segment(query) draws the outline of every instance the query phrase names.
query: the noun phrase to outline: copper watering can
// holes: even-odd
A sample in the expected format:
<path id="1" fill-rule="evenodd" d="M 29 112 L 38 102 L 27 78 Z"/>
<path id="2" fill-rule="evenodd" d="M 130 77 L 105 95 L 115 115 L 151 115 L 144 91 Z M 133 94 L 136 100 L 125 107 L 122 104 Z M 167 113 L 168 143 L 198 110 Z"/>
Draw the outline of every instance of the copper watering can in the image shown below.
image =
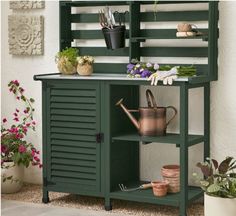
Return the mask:
<path id="1" fill-rule="evenodd" d="M 121 107 L 130 119 L 134 125 L 139 131 L 139 134 L 143 136 L 161 136 L 166 135 L 166 129 L 170 122 L 174 119 L 177 114 L 177 110 L 176 108 L 172 106 L 162 107 L 158 107 L 156 103 L 155 99 L 150 89 L 146 90 L 146 95 L 148 106 L 149 107 L 141 107 L 137 110 L 130 110 L 125 107 L 122 102 L 123 102 L 123 98 L 119 100 L 116 104 L 116 105 Z M 167 109 L 172 109 L 174 112 L 174 114 L 169 121 L 166 120 L 166 115 Z M 140 118 L 138 122 L 132 114 L 131 113 L 133 112 L 139 112 L 140 114 Z"/>

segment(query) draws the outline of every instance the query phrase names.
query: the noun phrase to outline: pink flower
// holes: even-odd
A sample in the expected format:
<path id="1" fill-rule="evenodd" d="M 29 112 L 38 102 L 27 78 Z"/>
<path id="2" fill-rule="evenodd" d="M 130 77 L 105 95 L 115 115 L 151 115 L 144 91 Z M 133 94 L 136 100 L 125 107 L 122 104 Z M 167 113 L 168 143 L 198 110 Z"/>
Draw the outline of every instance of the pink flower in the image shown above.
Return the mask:
<path id="1" fill-rule="evenodd" d="M 16 109 L 16 112 L 19 113 L 19 109 Z"/>
<path id="2" fill-rule="evenodd" d="M 18 115 L 17 113 L 13 113 L 13 114 L 16 118 Z"/>
<path id="3" fill-rule="evenodd" d="M 31 153 L 32 157 L 36 156 L 35 155 L 35 151 L 32 150 Z"/>
<path id="4" fill-rule="evenodd" d="M 27 149 L 26 148 L 24 145 L 20 145 L 18 149 L 19 152 L 22 153 L 26 152 Z"/>
<path id="5" fill-rule="evenodd" d="M 26 127 L 29 127 L 30 125 L 30 123 L 28 123 L 27 122 Z"/>
<path id="6" fill-rule="evenodd" d="M 39 164 L 39 168 L 42 168 L 44 166 L 41 164 Z"/>
<path id="7" fill-rule="evenodd" d="M 20 97 L 19 96 L 15 97 L 18 99 L 16 100 L 20 100 Z"/>
<path id="8" fill-rule="evenodd" d="M 17 139 L 21 139 L 25 136 L 23 134 L 17 133 L 16 136 Z"/>
<path id="9" fill-rule="evenodd" d="M 23 129 L 24 132 L 26 133 L 28 131 L 27 127 L 24 126 Z"/>
<path id="10" fill-rule="evenodd" d="M 34 156 L 34 160 L 38 162 L 41 160 L 36 156 Z"/>
<path id="11" fill-rule="evenodd" d="M 32 124 L 35 125 L 37 123 L 34 121 L 32 121 Z"/>
<path id="12" fill-rule="evenodd" d="M 6 117 L 5 119 L 4 117 L 2 121 L 4 122 L 2 123 L 4 123 L 8 122 L 7 121 Z"/>
<path id="13" fill-rule="evenodd" d="M 24 113 L 27 114 L 28 112 L 27 108 L 26 110 L 25 108 Z"/>
<path id="14" fill-rule="evenodd" d="M 5 145 L 1 145 L 1 153 L 6 153 L 7 151 L 7 147 Z"/>
<path id="15" fill-rule="evenodd" d="M 24 91 L 24 90 L 21 86 L 19 89 L 22 94 Z"/>
<path id="16" fill-rule="evenodd" d="M 18 122 L 19 121 L 19 117 L 18 119 L 17 117 L 13 119 L 14 121 Z"/>
<path id="17" fill-rule="evenodd" d="M 19 86 L 19 81 L 18 80 L 14 80 L 13 83 L 18 86 Z"/>

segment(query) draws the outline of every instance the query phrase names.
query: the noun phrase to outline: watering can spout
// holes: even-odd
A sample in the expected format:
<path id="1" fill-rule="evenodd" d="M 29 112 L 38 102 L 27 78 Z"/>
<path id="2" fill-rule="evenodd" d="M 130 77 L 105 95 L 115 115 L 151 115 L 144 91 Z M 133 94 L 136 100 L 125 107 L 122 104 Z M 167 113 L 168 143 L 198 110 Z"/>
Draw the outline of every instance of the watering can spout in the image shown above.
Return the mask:
<path id="1" fill-rule="evenodd" d="M 119 100 L 116 104 L 116 106 L 120 106 L 127 115 L 131 121 L 138 130 L 140 129 L 140 127 L 139 123 L 131 113 L 132 112 L 138 112 L 138 110 L 130 110 L 125 107 L 122 102 L 123 102 L 123 98 Z"/>

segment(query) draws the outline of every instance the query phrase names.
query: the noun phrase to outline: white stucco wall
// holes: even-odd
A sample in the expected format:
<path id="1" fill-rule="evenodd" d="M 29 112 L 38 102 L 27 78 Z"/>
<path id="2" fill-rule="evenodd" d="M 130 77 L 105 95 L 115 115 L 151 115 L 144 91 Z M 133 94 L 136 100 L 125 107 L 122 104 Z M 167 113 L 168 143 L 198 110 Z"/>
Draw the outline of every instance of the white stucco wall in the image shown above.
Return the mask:
<path id="1" fill-rule="evenodd" d="M 13 79 L 19 79 L 22 84 L 25 88 L 27 94 L 36 99 L 35 108 L 36 106 L 35 118 L 38 123 L 37 128 L 37 133 L 31 134 L 28 138 L 41 150 L 42 137 L 41 132 L 41 83 L 33 81 L 33 75 L 37 74 L 55 72 L 56 68 L 54 61 L 54 57 L 59 48 L 59 25 L 58 2 L 54 1 L 46 1 L 46 8 L 29 12 L 31 13 L 45 16 L 45 43 L 43 56 L 25 57 L 19 57 L 8 55 L 8 26 L 7 21 L 8 15 L 12 13 L 7 2 L 3 1 L 1 4 L 1 55 L 2 74 L 1 87 L 2 116 L 10 117 L 15 108 L 16 102 L 12 95 L 8 94 L 7 83 Z M 220 2 L 220 28 L 219 51 L 219 80 L 211 85 L 211 151 L 212 157 L 221 159 L 228 155 L 236 156 L 236 148 L 235 144 L 236 136 L 236 99 L 235 95 L 236 89 L 236 75 L 235 71 L 236 47 L 235 41 L 236 35 L 236 29 L 232 27 L 232 22 L 236 17 L 236 2 Z M 172 145 L 151 144 L 146 146 L 141 146 L 141 179 L 154 180 L 159 177 L 161 165 L 169 163 L 178 163 L 178 153 L 179 149 Z M 191 90 L 189 105 L 190 110 L 189 131 L 195 133 L 201 133 L 203 129 L 203 105 L 202 101 L 203 93 L 201 89 L 199 90 Z M 170 88 L 161 87 L 152 89 L 158 100 L 158 103 L 162 105 L 173 105 L 179 108 L 178 89 L 174 87 Z M 202 144 L 190 148 L 189 154 L 190 166 L 190 175 L 195 169 L 195 165 L 197 161 L 202 160 Z M 25 181 L 35 183 L 41 183 L 41 170 L 31 168 L 26 170 Z M 174 131 L 178 131 L 178 119 L 170 126 L 169 130 Z M 142 105 L 144 102 L 144 98 L 142 93 L 141 100 Z M 141 92 L 145 89 L 143 86 Z"/>

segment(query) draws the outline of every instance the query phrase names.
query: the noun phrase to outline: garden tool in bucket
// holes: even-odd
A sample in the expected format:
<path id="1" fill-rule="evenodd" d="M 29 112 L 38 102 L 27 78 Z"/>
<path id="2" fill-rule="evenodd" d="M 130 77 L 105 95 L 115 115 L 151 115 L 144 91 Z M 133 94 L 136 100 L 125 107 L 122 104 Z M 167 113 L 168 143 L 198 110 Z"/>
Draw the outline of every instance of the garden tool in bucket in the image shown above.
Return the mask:
<path id="1" fill-rule="evenodd" d="M 148 106 L 149 107 L 141 107 L 137 110 L 130 110 L 125 107 L 123 103 L 123 98 L 119 100 L 116 104 L 116 105 L 121 107 L 130 119 L 134 125 L 139 131 L 140 136 L 161 136 L 166 135 L 166 129 L 170 122 L 174 119 L 177 114 L 177 110 L 176 108 L 172 106 L 162 107 L 158 107 L 156 103 L 155 99 L 150 89 L 146 90 L 146 95 Z M 166 120 L 166 113 L 168 109 L 172 109 L 174 112 L 174 114 L 169 121 Z M 135 118 L 131 113 L 133 112 L 138 112 L 140 113 L 140 117 L 138 121 Z"/>

